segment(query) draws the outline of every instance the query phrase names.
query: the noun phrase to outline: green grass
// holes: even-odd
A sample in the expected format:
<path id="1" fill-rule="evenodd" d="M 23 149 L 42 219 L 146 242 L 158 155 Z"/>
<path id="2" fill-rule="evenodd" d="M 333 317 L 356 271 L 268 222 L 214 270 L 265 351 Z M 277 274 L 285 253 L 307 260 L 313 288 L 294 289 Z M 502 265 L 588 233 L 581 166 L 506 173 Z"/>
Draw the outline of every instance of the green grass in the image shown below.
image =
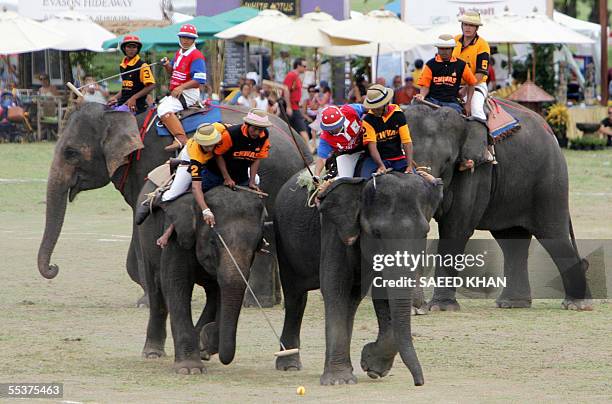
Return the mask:
<path id="1" fill-rule="evenodd" d="M 52 261 L 60 265 L 60 275 L 51 281 L 42 279 L 36 270 L 36 254 L 44 223 L 45 180 L 53 154 L 54 143 L 0 144 L 0 272 L 1 279 L 0 310 L 4 314 L 0 331 L 0 382 L 64 382 L 64 400 L 87 402 L 279 402 L 305 401 L 360 402 L 369 397 L 391 402 L 526 402 L 605 402 L 612 396 L 612 351 L 609 346 L 612 333 L 612 304 L 608 301 L 598 301 L 593 312 L 577 313 L 560 310 L 558 300 L 538 300 L 530 310 L 495 310 L 492 300 L 461 300 L 462 312 L 438 313 L 413 319 L 414 342 L 427 379 L 424 388 L 413 387 L 409 373 L 398 358 L 389 376 L 381 380 L 371 380 L 359 369 L 360 347 L 376 338 L 377 325 L 370 301 L 366 299 L 359 309 L 355 323 L 351 353 L 359 385 L 328 388 L 318 386 L 325 353 L 323 303 L 319 292 L 310 293 L 302 334 L 302 358 L 304 371 L 283 373 L 274 370 L 273 353 L 279 348 L 259 311 L 244 308 L 240 318 L 236 359 L 230 366 L 221 365 L 215 356 L 207 365 L 208 374 L 195 377 L 176 376 L 172 370 L 172 341 L 170 332 L 166 346 L 169 358 L 147 362 L 140 357 L 148 311 L 132 307 L 142 291 L 126 275 L 124 264 L 130 233 L 130 211 L 113 186 L 82 193 L 68 208 L 66 221 Z M 575 229 L 581 237 L 611 238 L 612 149 L 601 152 L 564 151 L 569 166 L 571 185 L 570 198 Z M 283 308 L 279 306 L 266 310 L 277 330 L 282 328 Z M 194 293 L 194 316 L 205 300 L 199 287 Z M 306 386 L 306 397 L 297 397 L 294 392 L 298 385 Z"/>

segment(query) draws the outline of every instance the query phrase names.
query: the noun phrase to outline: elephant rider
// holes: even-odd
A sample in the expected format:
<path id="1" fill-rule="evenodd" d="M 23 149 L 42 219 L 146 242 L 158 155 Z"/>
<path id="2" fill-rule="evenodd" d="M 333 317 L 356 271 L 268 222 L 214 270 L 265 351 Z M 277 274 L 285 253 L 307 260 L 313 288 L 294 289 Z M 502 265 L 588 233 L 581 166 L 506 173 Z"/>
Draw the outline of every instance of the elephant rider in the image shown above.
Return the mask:
<path id="1" fill-rule="evenodd" d="M 441 35 L 435 44 L 438 50 L 437 56 L 427 62 L 418 81 L 420 88 L 420 93 L 414 98 L 423 99 L 440 106 L 446 106 L 454 109 L 459 113 L 463 113 L 462 108 L 458 100 L 460 85 L 462 81 L 468 85 L 467 96 L 467 100 L 465 106 L 467 115 L 470 115 L 470 104 L 476 82 L 476 78 L 463 60 L 457 59 L 451 55 L 455 46 L 455 41 L 451 35 Z"/>
<path id="2" fill-rule="evenodd" d="M 333 105 L 325 107 L 321 112 L 321 119 L 320 126 L 322 130 L 319 143 L 317 150 L 317 158 L 315 166 L 315 175 L 319 176 L 325 165 L 328 158 L 335 154 L 339 154 L 336 158 L 336 162 L 338 173 L 336 178 L 347 177 L 353 177 L 356 164 L 361 154 L 359 152 L 361 147 L 362 129 L 361 118 L 365 112 L 365 107 L 361 104 L 345 104 L 340 107 Z"/>
<path id="3" fill-rule="evenodd" d="M 135 223 L 139 225 L 146 219 L 151 211 L 163 203 L 172 201 L 188 191 L 193 182 L 193 194 L 204 215 L 204 220 L 210 225 L 214 225 L 214 216 L 206 204 L 204 199 L 201 182 L 202 174 L 206 172 L 208 163 L 214 163 L 213 149 L 221 141 L 221 132 L 225 130 L 225 126 L 220 123 L 206 123 L 199 126 L 191 139 L 189 139 L 179 155 L 180 163 L 176 170 L 172 184 L 168 190 L 156 193 L 154 198 L 145 200 L 136 210 Z"/>
<path id="4" fill-rule="evenodd" d="M 455 36 L 456 44 L 452 56 L 467 63 L 468 67 L 475 76 L 477 83 L 475 86 L 469 109 L 473 118 L 486 124 L 486 116 L 484 110 L 484 103 L 488 95 L 487 83 L 487 78 L 490 55 L 490 49 L 488 43 L 477 34 L 478 27 L 482 25 L 480 14 L 475 11 L 467 11 L 457 19 L 461 22 L 462 35 Z"/>
<path id="5" fill-rule="evenodd" d="M 410 133 L 404 113 L 399 106 L 390 103 L 393 98 L 393 90 L 378 84 L 374 84 L 368 88 L 363 104 L 369 111 L 364 117 L 362 122 L 363 130 L 363 143 L 366 147 L 366 157 L 363 162 L 360 177 L 369 177 L 374 173 L 383 173 L 387 168 L 391 168 L 395 171 L 401 171 L 407 173 L 412 173 L 412 159 L 413 151 Z"/>
<path id="6" fill-rule="evenodd" d="M 198 37 L 196 27 L 190 24 L 184 24 L 178 33 L 180 48 L 169 62 L 167 58 L 162 59 L 166 72 L 171 75 L 169 87 L 170 95 L 163 98 L 158 105 L 157 113 L 162 122 L 174 137 L 173 143 L 165 148 L 169 151 L 178 149 L 186 144 L 187 138 L 183 127 L 176 113 L 199 102 L 200 94 L 199 87 L 206 83 L 206 65 L 204 56 L 195 46 L 195 41 Z"/>
<path id="7" fill-rule="evenodd" d="M 146 111 L 148 107 L 146 100 L 147 95 L 155 88 L 155 79 L 150 66 L 141 59 L 139 53 L 142 47 L 142 44 L 138 36 L 132 35 L 125 35 L 121 43 L 120 48 L 125 56 L 119 67 L 122 80 L 122 86 L 120 91 L 108 100 L 108 106 L 116 106 L 115 109 L 132 112 L 138 114 Z"/>
<path id="8" fill-rule="evenodd" d="M 257 174 L 261 159 L 267 159 L 270 147 L 268 127 L 273 126 L 269 120 L 267 112 L 259 109 L 251 109 L 243 119 L 244 124 L 233 126 L 223 131 L 220 142 L 214 150 L 216 164 L 211 164 L 210 168 L 202 178 L 202 185 L 205 190 L 223 184 L 233 189 L 237 185 L 248 185 L 251 189 L 259 190 L 258 186 L 259 178 Z"/>

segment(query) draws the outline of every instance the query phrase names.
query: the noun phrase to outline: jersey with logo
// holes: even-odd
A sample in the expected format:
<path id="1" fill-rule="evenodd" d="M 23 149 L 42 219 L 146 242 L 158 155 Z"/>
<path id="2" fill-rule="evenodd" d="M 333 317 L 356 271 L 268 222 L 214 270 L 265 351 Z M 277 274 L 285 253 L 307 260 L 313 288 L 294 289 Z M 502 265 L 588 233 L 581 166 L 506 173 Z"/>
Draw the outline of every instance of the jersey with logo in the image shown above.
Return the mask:
<path id="1" fill-rule="evenodd" d="M 251 139 L 247 132 L 247 124 L 233 126 L 223 131 L 221 140 L 214 150 L 214 154 L 218 156 L 223 156 L 228 173 L 233 180 L 238 183 L 247 181 L 249 179 L 248 170 L 255 160 L 267 158 L 269 153 L 270 146 L 269 137 L 269 133 L 267 129 L 261 129 L 259 136 L 255 139 Z M 220 170 L 216 164 L 210 166 L 210 170 L 220 176 L 222 175 Z"/>
<path id="2" fill-rule="evenodd" d="M 475 37 L 467 46 L 463 46 L 463 35 L 459 35 L 455 37 L 456 45 L 453 51 L 452 56 L 465 61 L 472 72 L 475 75 L 479 73 L 484 75 L 480 83 L 486 82 L 487 78 L 490 54 L 490 48 L 487 42 L 482 38 L 477 35 Z"/>
<path id="3" fill-rule="evenodd" d="M 211 160 L 214 156 L 213 151 L 207 152 L 192 138 L 187 141 L 186 146 L 190 161 L 190 169 L 192 180 L 199 181 L 201 180 L 201 175 L 202 171 L 208 164 L 212 163 Z M 226 127 L 221 123 L 213 123 L 213 125 L 218 132 L 222 134 Z"/>
<path id="4" fill-rule="evenodd" d="M 354 150 L 361 146 L 362 130 L 361 118 L 365 112 L 365 107 L 361 104 L 345 104 L 339 108 L 345 118 L 343 130 L 337 134 L 332 134 L 327 131 L 322 131 L 320 135 L 320 140 L 317 154 L 322 158 L 328 158 L 332 152 L 346 152 Z"/>
<path id="5" fill-rule="evenodd" d="M 206 84 L 206 68 L 205 59 L 201 52 L 195 48 L 195 46 L 185 51 L 178 50 L 171 62 L 173 69 L 170 81 L 169 89 L 172 90 L 180 85 L 192 80 L 194 80 L 201 84 Z"/>
<path id="6" fill-rule="evenodd" d="M 363 140 L 364 146 L 371 142 L 376 143 L 377 148 L 382 160 L 398 160 L 406 157 L 401 144 L 412 143 L 410 133 L 404 113 L 398 105 L 390 104 L 383 116 L 379 117 L 375 115 L 370 111 L 364 116 L 362 124 L 364 131 Z"/>
<path id="7" fill-rule="evenodd" d="M 121 75 L 122 82 L 121 95 L 117 102 L 121 105 L 125 104 L 132 96 L 136 94 L 148 85 L 155 84 L 155 80 L 153 74 L 149 65 L 140 59 L 141 56 L 137 55 L 129 61 L 127 57 L 121 63 L 119 68 Z M 138 114 L 147 110 L 146 96 L 137 99 L 136 104 L 136 113 Z M 141 69 L 127 73 L 125 72 L 139 68 Z"/>
<path id="8" fill-rule="evenodd" d="M 456 102 L 458 96 L 460 85 L 462 81 L 469 85 L 475 85 L 477 80 L 464 61 L 452 57 L 449 61 L 444 62 L 438 54 L 437 56 L 427 62 L 418 83 L 420 86 L 430 88 L 427 96 L 443 102 Z"/>

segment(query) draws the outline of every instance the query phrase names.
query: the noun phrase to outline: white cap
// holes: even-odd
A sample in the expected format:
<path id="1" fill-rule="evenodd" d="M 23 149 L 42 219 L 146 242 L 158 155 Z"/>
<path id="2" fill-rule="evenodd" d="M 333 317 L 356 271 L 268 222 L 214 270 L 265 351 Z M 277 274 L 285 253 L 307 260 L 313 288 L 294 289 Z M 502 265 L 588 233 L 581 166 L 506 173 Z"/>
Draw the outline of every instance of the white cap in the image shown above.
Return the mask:
<path id="1" fill-rule="evenodd" d="M 456 44 L 455 40 L 452 36 L 447 34 L 444 34 L 439 36 L 437 40 L 434 44 L 435 47 L 440 48 L 454 48 Z"/>

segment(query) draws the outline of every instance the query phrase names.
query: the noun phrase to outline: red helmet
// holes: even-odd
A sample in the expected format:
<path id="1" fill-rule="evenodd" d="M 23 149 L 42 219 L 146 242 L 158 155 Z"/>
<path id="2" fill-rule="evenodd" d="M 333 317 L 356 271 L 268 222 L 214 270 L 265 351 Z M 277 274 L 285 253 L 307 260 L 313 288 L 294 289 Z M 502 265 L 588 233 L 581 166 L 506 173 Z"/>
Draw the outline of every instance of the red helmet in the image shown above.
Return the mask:
<path id="1" fill-rule="evenodd" d="M 321 113 L 321 119 L 320 128 L 326 131 L 329 131 L 337 129 L 343 125 L 345 121 L 345 118 L 339 107 L 331 105 L 324 108 Z"/>
<path id="2" fill-rule="evenodd" d="M 139 37 L 135 35 L 127 34 L 129 35 L 125 35 L 120 45 L 120 48 L 125 55 L 125 46 L 128 44 L 133 44 L 137 45 L 139 53 L 142 47 L 142 42 L 141 42 Z"/>
<path id="3" fill-rule="evenodd" d="M 176 34 L 180 37 L 187 37 L 192 38 L 197 40 L 198 36 L 197 30 L 195 26 L 191 24 L 185 24 L 181 26 L 181 27 L 178 34 Z"/>

